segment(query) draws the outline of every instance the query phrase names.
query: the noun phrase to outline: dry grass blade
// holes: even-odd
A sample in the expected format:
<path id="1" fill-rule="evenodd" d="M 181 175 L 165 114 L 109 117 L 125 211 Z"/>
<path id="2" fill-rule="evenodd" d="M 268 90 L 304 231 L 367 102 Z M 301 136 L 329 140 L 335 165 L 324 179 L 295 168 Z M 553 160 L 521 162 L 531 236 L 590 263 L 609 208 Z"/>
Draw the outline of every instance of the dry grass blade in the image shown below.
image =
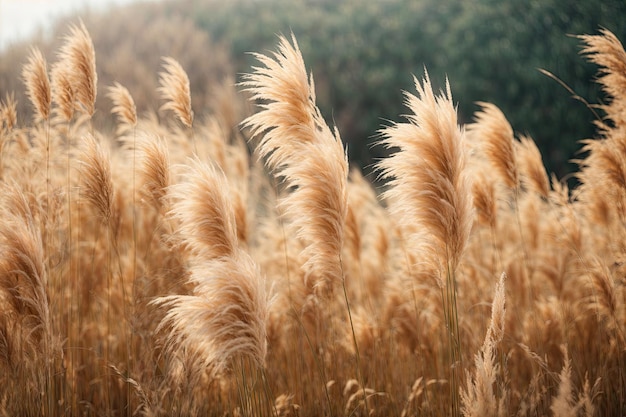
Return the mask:
<path id="1" fill-rule="evenodd" d="M 505 274 L 503 273 L 497 283 L 493 301 L 491 319 L 483 345 L 480 350 L 475 356 L 475 369 L 473 377 L 468 371 L 466 387 L 462 391 L 461 395 L 463 415 L 467 417 L 494 416 L 505 416 L 505 409 L 504 409 L 506 390 L 501 387 L 501 391 L 496 396 L 497 380 L 498 374 L 502 371 L 496 361 L 496 348 L 502 340 L 504 335 L 505 317 Z"/>
<path id="2" fill-rule="evenodd" d="M 165 102 L 160 109 L 165 110 L 171 110 L 186 127 L 191 128 L 193 123 L 193 112 L 191 106 L 190 84 L 188 76 L 178 61 L 171 57 L 163 57 L 165 71 L 160 73 L 160 86 L 158 90 Z"/>
<path id="3" fill-rule="evenodd" d="M 37 117 L 46 121 L 49 117 L 51 102 L 51 89 L 47 69 L 47 64 L 45 59 L 39 49 L 33 48 L 29 57 L 28 62 L 23 68 L 22 75 L 26 86 L 27 94 L 35 109 Z"/>

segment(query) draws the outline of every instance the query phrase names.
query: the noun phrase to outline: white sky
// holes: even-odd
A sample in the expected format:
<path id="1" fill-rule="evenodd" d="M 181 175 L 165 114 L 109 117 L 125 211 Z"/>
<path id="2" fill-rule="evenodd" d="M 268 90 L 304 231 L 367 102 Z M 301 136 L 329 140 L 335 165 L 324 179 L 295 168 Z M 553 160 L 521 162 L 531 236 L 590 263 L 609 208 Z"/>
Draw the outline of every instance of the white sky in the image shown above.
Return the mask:
<path id="1" fill-rule="evenodd" d="M 45 31 L 53 20 L 61 16 L 87 9 L 94 10 L 105 10 L 114 5 L 120 5 L 139 0 L 0 0 L 0 50 L 8 45 L 35 33 L 41 28 Z"/>

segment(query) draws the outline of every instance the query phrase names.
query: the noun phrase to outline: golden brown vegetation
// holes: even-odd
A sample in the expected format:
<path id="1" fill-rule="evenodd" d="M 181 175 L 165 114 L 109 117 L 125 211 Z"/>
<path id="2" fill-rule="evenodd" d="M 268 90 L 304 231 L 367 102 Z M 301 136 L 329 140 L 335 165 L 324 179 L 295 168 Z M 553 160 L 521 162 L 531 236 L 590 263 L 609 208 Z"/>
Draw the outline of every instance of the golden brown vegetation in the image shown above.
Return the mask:
<path id="1" fill-rule="evenodd" d="M 470 126 L 458 126 L 450 85 L 436 95 L 427 74 L 415 83 L 416 95 L 406 92 L 407 120 L 382 129 L 381 142 L 393 152 L 378 168 L 388 183 L 381 197 L 357 169 L 350 170 L 338 130 L 327 126 L 316 104 L 313 77 L 307 74 L 296 40 L 281 37 L 274 55 L 255 55 L 260 63 L 241 85 L 261 107 L 232 130 L 233 106 L 224 106 L 202 119 L 194 119 L 192 92 L 184 69 L 175 58 L 166 58 L 159 93 L 181 124 L 138 115 L 130 85 L 113 84 L 108 91 L 119 126 L 116 137 L 97 130 L 93 121 L 97 91 L 94 46 L 84 25 L 72 26 L 49 72 L 44 56 L 34 48 L 22 74 L 36 117 L 23 127 L 17 124 L 15 100 L 8 94 L 0 106 L 0 415 L 17 415 L 407 416 L 622 415 L 626 412 L 625 268 L 626 254 L 626 52 L 612 33 L 581 37 L 588 57 L 602 67 L 599 80 L 608 96 L 597 139 L 587 141 L 576 190 L 548 177 L 533 140 L 515 133 L 500 110 L 486 102 Z"/>

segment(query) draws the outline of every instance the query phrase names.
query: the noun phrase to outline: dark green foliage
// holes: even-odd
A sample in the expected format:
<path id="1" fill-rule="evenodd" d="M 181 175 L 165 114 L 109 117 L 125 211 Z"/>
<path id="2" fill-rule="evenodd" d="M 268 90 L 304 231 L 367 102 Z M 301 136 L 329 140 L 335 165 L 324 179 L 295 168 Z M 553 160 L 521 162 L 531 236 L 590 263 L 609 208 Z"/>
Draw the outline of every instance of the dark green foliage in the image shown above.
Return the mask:
<path id="1" fill-rule="evenodd" d="M 563 2 L 559 0 L 472 0 L 449 2 L 438 0 L 349 0 L 339 1 L 317 0 L 234 0 L 223 6 L 197 1 L 191 2 L 195 19 L 215 40 L 231 45 L 238 72 L 246 72 L 254 61 L 245 52 L 270 50 L 277 40 L 275 34 L 295 32 L 305 59 L 315 78 L 319 104 L 327 118 L 339 126 L 343 139 L 348 143 L 351 161 L 367 165 L 384 150 L 369 147 L 378 129 L 403 113 L 401 90 L 411 90 L 412 74 L 420 76 L 426 66 L 436 86 L 444 87 L 445 77 L 449 78 L 462 122 L 470 122 L 478 101 L 490 101 L 501 108 L 517 132 L 530 134 L 539 145 L 548 169 L 562 177 L 573 168 L 567 163 L 580 147 L 577 141 L 594 136 L 593 113 L 554 80 L 539 72 L 540 68 L 551 72 L 592 104 L 600 102 L 599 90 L 593 79 L 596 69 L 579 56 L 580 41 L 571 35 L 597 33 L 601 27 L 607 28 L 623 39 L 626 35 L 626 1 L 616 0 Z"/>
<path id="2" fill-rule="evenodd" d="M 330 125 L 336 124 L 348 146 L 350 161 L 359 164 L 369 173 L 375 160 L 384 156 L 385 150 L 372 147 L 377 130 L 393 121 L 399 121 L 404 111 L 402 90 L 413 90 L 412 74 L 421 77 L 426 67 L 436 88 L 444 88 L 445 78 L 449 78 L 461 123 L 471 122 L 477 101 L 490 101 L 501 108 L 516 132 L 531 135 L 540 147 L 547 169 L 563 177 L 576 168 L 567 161 L 578 156 L 579 141 L 595 136 L 594 114 L 556 81 L 538 71 L 546 69 L 593 105 L 605 100 L 593 80 L 597 69 L 580 56 L 580 41 L 574 35 L 598 33 L 599 28 L 609 28 L 619 39 L 626 39 L 626 0 L 456 0 L 176 0 L 131 6 L 123 17 L 88 18 L 86 22 L 96 44 L 102 79 L 110 83 L 108 66 L 116 70 L 121 83 L 146 86 L 132 91 L 139 110 L 156 101 L 148 92 L 154 89 L 161 54 L 179 58 L 190 78 L 195 108 L 199 108 L 215 88 L 205 80 L 221 79 L 233 69 L 238 74 L 250 72 L 256 60 L 248 53 L 273 51 L 279 33 L 296 35 L 309 70 L 314 74 L 318 104 Z M 19 80 L 20 67 L 11 63 L 25 61 L 28 49 L 7 51 L 0 63 L 0 90 L 21 92 L 9 80 Z M 26 100 L 19 100 L 19 117 L 25 117 Z M 57 31 L 53 38 L 60 39 L 65 32 Z M 120 76 L 120 70 L 134 73 L 127 76 Z"/>

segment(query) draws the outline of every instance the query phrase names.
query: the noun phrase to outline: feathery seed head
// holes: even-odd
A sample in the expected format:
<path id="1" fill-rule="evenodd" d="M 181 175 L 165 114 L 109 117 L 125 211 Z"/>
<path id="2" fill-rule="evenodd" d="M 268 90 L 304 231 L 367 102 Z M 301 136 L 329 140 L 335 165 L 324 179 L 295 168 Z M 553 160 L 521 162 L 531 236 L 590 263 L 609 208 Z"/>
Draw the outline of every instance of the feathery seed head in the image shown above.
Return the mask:
<path id="1" fill-rule="evenodd" d="M 51 73 L 51 84 L 52 98 L 58 107 L 57 112 L 59 116 L 63 121 L 68 122 L 72 119 L 75 109 L 76 91 L 74 86 L 72 83 L 72 78 L 70 71 L 69 64 L 65 62 L 57 62 L 52 66 Z"/>
<path id="2" fill-rule="evenodd" d="M 329 293 L 336 282 L 342 279 L 340 257 L 343 239 L 343 230 L 347 213 L 347 188 L 348 164 L 343 146 L 337 130 L 332 131 L 325 122 L 316 104 L 312 77 L 307 77 L 306 69 L 296 39 L 292 36 L 292 46 L 286 38 L 280 36 L 278 51 L 273 56 L 255 55 L 264 67 L 254 67 L 254 73 L 246 76 L 243 84 L 252 95 L 252 100 L 262 100 L 261 111 L 245 120 L 243 125 L 251 128 L 253 136 L 261 136 L 257 150 L 270 170 L 285 180 L 286 186 L 293 190 L 282 203 L 286 213 L 306 247 L 304 251 L 306 272 L 314 277 L 314 286 L 322 293 Z"/>
<path id="3" fill-rule="evenodd" d="M 79 158 L 80 163 L 79 168 L 83 185 L 83 189 L 82 194 L 89 203 L 95 208 L 97 213 L 107 225 L 113 226 L 117 226 L 117 210 L 115 206 L 115 198 L 111 170 L 110 158 L 95 137 L 90 134 L 85 136 L 83 146 Z"/>
<path id="4" fill-rule="evenodd" d="M 500 175 L 505 185 L 511 189 L 515 189 L 518 185 L 518 170 L 516 160 L 513 129 L 500 109 L 491 103 L 479 102 L 477 103 L 483 108 L 475 114 L 476 121 L 468 126 L 468 134 L 473 136 L 482 144 L 482 148 L 486 156 L 496 170 Z"/>
<path id="5" fill-rule="evenodd" d="M 51 89 L 47 69 L 47 63 L 40 50 L 36 48 L 33 48 L 29 57 L 28 62 L 23 69 L 22 74 L 27 90 L 27 94 L 33 105 L 36 111 L 36 115 L 43 120 L 47 120 L 49 116 L 51 101 Z"/>
<path id="6" fill-rule="evenodd" d="M 189 354 L 195 355 L 201 368 L 209 370 L 213 376 L 229 371 L 234 360 L 242 357 L 252 359 L 258 367 L 264 366 L 267 352 L 266 325 L 269 314 L 269 302 L 265 288 L 265 282 L 253 260 L 243 250 L 237 250 L 230 255 L 208 261 L 199 259 L 191 270 L 190 282 L 195 284 L 193 295 L 177 295 L 157 298 L 154 303 L 169 309 L 158 329 L 170 328 L 167 345 L 168 350 L 174 351 L 185 347 Z"/>
<path id="7" fill-rule="evenodd" d="M 522 180 L 526 183 L 529 188 L 544 198 L 548 198 L 550 189 L 549 181 L 547 173 L 542 161 L 541 155 L 534 141 L 529 137 L 521 135 L 518 142 L 516 142 L 516 153 L 521 173 Z"/>
<path id="8" fill-rule="evenodd" d="M 141 138 L 138 144 L 139 156 L 139 161 L 138 172 L 140 180 L 142 193 L 144 193 L 156 209 L 160 210 L 164 202 L 165 197 L 167 193 L 167 189 L 170 184 L 170 165 L 168 149 L 164 140 L 159 137 L 146 136 Z"/>
<path id="9" fill-rule="evenodd" d="M 194 254 L 206 259 L 218 258 L 232 256 L 238 245 L 236 222 L 232 202 L 229 195 L 229 185 L 225 175 L 214 166 L 202 163 L 196 159 L 192 159 L 186 173 L 186 181 L 173 185 L 170 189 L 170 193 L 173 203 L 170 215 L 179 222 L 179 232 L 185 244 Z"/>
<path id="10" fill-rule="evenodd" d="M 159 74 L 159 78 L 160 86 L 158 90 L 162 98 L 165 102 L 160 109 L 165 110 L 172 110 L 177 117 L 186 127 L 191 128 L 193 123 L 193 112 L 191 106 L 190 84 L 188 76 L 178 61 L 171 57 L 164 57 L 164 71 Z"/>
<path id="11" fill-rule="evenodd" d="M 504 336 L 505 326 L 505 306 L 506 302 L 505 293 L 505 287 L 506 275 L 503 271 L 496 286 L 495 294 L 492 305 L 491 319 L 487 336 L 491 338 L 494 345 L 495 345 L 501 342 Z"/>
<path id="12" fill-rule="evenodd" d="M 113 86 L 109 87 L 109 91 L 108 96 L 113 102 L 114 107 L 112 109 L 112 113 L 117 115 L 121 123 L 120 130 L 123 131 L 136 126 L 137 122 L 136 106 L 132 97 L 128 89 L 119 83 L 117 81 Z"/>
<path id="13" fill-rule="evenodd" d="M 406 102 L 412 113 L 407 118 L 409 123 L 398 123 L 382 130 L 383 143 L 387 148 L 398 147 L 398 151 L 379 164 L 383 177 L 389 179 L 390 189 L 384 193 L 384 198 L 390 200 L 390 210 L 397 216 L 401 225 L 419 225 L 423 230 L 412 234 L 411 240 L 418 245 L 422 244 L 426 250 L 424 254 L 427 261 L 442 267 L 448 263 L 452 270 L 456 268 L 469 236 L 472 218 L 471 191 L 469 179 L 465 169 L 464 131 L 457 125 L 456 110 L 453 105 L 449 85 L 444 93 L 435 98 L 427 72 L 422 83 L 415 82 L 418 96 L 406 93 Z"/>
<path id="14" fill-rule="evenodd" d="M 608 118 L 620 126 L 626 126 L 626 98 L 623 93 L 626 89 L 626 52 L 621 42 L 612 32 L 606 29 L 602 29 L 599 35 L 582 35 L 577 37 L 585 43 L 582 53 L 587 56 L 590 61 L 600 66 L 598 82 L 602 85 L 603 90 L 608 94 L 612 101 L 607 105 L 601 106 L 607 113 Z M 607 129 L 606 125 L 602 122 L 601 127 Z"/>
<path id="15" fill-rule="evenodd" d="M 95 110 L 95 104 L 97 93 L 97 79 L 95 50 L 90 36 L 82 21 L 79 26 L 74 25 L 70 26 L 70 33 L 66 36 L 64 45 L 61 47 L 59 55 L 65 66 L 64 70 L 76 99 L 76 101 L 79 105 L 77 109 L 92 117 Z"/>
<path id="16" fill-rule="evenodd" d="M 497 218 L 497 205 L 495 184 L 493 182 L 483 171 L 474 172 L 474 178 L 472 182 L 472 187 L 473 203 L 476 210 L 476 215 L 479 222 L 487 225 L 495 230 Z"/>
<path id="17" fill-rule="evenodd" d="M 13 94 L 7 94 L 5 99 L 0 102 L 0 128 L 3 124 L 9 131 L 17 124 L 17 104 L 15 98 Z"/>
<path id="18" fill-rule="evenodd" d="M 279 49 L 272 57 L 259 54 L 253 54 L 264 67 L 254 67 L 254 73 L 245 75 L 243 85 L 252 95 L 251 100 L 261 100 L 261 111 L 244 120 L 243 125 L 251 128 L 252 136 L 261 136 L 257 149 L 261 157 L 266 158 L 266 163 L 270 170 L 274 171 L 287 164 L 298 154 L 298 150 L 304 144 L 314 142 L 324 128 L 328 129 L 315 105 L 315 95 L 311 79 L 307 77 L 306 69 L 296 39 L 292 36 L 293 47 L 286 38 L 281 36 L 279 40 Z"/>

